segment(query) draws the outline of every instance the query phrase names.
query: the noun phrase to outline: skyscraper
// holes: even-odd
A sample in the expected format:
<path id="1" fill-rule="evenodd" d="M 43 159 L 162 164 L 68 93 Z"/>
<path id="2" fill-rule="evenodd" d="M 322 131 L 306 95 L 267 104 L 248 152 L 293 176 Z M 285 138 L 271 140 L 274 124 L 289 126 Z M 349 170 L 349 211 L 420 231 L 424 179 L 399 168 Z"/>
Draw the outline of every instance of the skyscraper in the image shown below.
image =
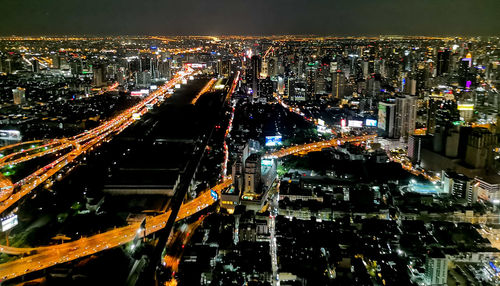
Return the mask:
<path id="1" fill-rule="evenodd" d="M 25 102 L 25 89 L 20 87 L 15 88 L 17 89 L 12 89 L 13 97 L 14 104 L 18 105 L 26 103 Z"/>
<path id="2" fill-rule="evenodd" d="M 472 132 L 468 138 L 468 142 L 466 152 L 465 163 L 474 168 L 485 168 L 490 166 L 492 162 L 493 157 L 492 153 L 493 148 L 497 143 L 497 139 L 496 135 L 491 133 L 488 129 L 482 128 L 474 128 Z"/>
<path id="3" fill-rule="evenodd" d="M 332 96 L 336 98 L 337 99 L 342 99 L 344 98 L 345 84 L 346 80 L 344 75 L 341 70 L 337 70 L 333 75 L 332 80 Z"/>
<path id="4" fill-rule="evenodd" d="M 426 285 L 446 285 L 447 280 L 448 264 L 447 258 L 445 256 L 440 250 L 434 250 L 427 255 L 425 263 L 425 271 Z"/>
<path id="5" fill-rule="evenodd" d="M 448 50 L 441 50 L 438 52 L 437 59 L 437 67 L 436 65 L 437 71 L 437 76 L 440 76 L 444 74 L 449 72 L 450 60 L 450 51 Z"/>
<path id="6" fill-rule="evenodd" d="M 378 126 L 377 126 L 380 130 L 383 136 L 385 136 L 391 138 L 394 136 L 394 127 L 395 113 L 395 109 L 396 105 L 394 103 L 380 102 L 378 108 Z"/>
<path id="7" fill-rule="evenodd" d="M 261 159 L 259 154 L 255 153 L 250 155 L 249 155 L 244 164 L 244 180 L 243 184 L 244 186 L 243 197 L 250 198 L 259 193 L 259 189 L 261 178 Z"/>
<path id="8" fill-rule="evenodd" d="M 258 91 L 259 83 L 259 78 L 261 67 L 261 60 L 259 56 L 255 55 L 251 57 L 250 75 L 251 79 L 252 86 L 251 84 L 253 95 L 252 94 L 253 99 L 255 99 L 259 97 L 259 89 Z"/>
<path id="9" fill-rule="evenodd" d="M 396 100 L 395 126 L 394 135 L 395 138 L 404 137 L 402 138 L 407 139 L 409 135 L 412 135 L 415 129 L 416 122 L 417 106 L 416 107 L 417 98 L 413 96 L 405 95 L 407 96 L 397 97 Z"/>

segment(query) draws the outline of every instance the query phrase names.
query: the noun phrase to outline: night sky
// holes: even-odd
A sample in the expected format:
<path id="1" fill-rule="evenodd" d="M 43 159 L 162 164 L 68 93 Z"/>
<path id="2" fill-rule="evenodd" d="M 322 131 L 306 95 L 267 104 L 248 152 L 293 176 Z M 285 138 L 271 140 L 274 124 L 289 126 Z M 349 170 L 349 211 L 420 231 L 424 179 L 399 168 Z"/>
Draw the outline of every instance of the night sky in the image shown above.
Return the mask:
<path id="1" fill-rule="evenodd" d="M 321 35 L 381 35 L 388 34 L 411 35 L 500 35 L 500 0 L 253 0 L 134 0 L 0 0 L 0 35 L 228 35 L 314 34 Z"/>

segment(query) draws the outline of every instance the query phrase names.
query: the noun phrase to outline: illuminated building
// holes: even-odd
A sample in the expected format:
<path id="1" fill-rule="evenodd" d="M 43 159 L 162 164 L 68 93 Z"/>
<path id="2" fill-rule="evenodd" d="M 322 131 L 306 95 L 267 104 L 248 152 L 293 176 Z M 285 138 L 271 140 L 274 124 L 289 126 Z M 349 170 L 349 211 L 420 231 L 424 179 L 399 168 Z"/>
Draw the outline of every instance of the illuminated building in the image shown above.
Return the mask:
<path id="1" fill-rule="evenodd" d="M 437 63 L 436 67 L 437 71 L 437 76 L 440 76 L 449 72 L 450 62 L 450 51 L 448 50 L 441 50 L 438 52 L 437 59 Z"/>
<path id="2" fill-rule="evenodd" d="M 309 64 L 306 68 L 306 100 L 314 98 L 315 94 L 316 73 L 316 67 L 312 66 Z"/>
<path id="3" fill-rule="evenodd" d="M 455 198 L 460 199 L 465 199 L 469 205 L 477 201 L 477 191 L 474 185 L 474 180 L 462 174 L 457 173 L 452 171 L 442 171 L 442 184 L 443 192 L 449 194 Z"/>
<path id="4" fill-rule="evenodd" d="M 26 102 L 25 95 L 25 89 L 20 87 L 17 88 L 12 90 L 13 96 L 13 100 L 14 104 L 19 105 L 23 104 Z"/>
<path id="5" fill-rule="evenodd" d="M 399 138 L 401 137 L 406 139 L 409 135 L 413 134 L 415 129 L 417 108 L 416 104 L 417 98 L 412 96 L 407 95 L 403 97 L 397 97 L 396 100 L 395 112 L 394 137 Z"/>
<path id="6" fill-rule="evenodd" d="M 244 187 L 243 192 L 243 198 L 252 198 L 259 193 L 260 184 L 261 180 L 261 159 L 259 154 L 254 153 L 249 156 L 245 161 L 244 170 L 243 183 Z"/>
<path id="7" fill-rule="evenodd" d="M 344 98 L 345 84 L 346 80 L 344 74 L 339 70 L 338 70 L 333 74 L 332 81 L 332 96 L 333 96 L 337 99 L 342 99 Z"/>
<path id="8" fill-rule="evenodd" d="M 474 168 L 486 168 L 490 166 L 492 162 L 493 157 L 492 152 L 493 148 L 497 143 L 497 137 L 488 130 L 484 128 L 474 128 L 468 138 L 468 142 L 466 152 L 465 162 L 469 165 Z"/>
<path id="9" fill-rule="evenodd" d="M 415 163 L 419 163 L 421 159 L 421 154 L 422 136 L 412 135 L 410 135 L 408 139 L 408 156 L 414 164 Z"/>
<path id="10" fill-rule="evenodd" d="M 259 90 L 259 76 L 261 68 L 261 60 L 259 56 L 256 55 L 251 57 L 250 80 L 251 78 L 252 97 L 253 99 L 257 99 L 260 95 Z"/>
<path id="11" fill-rule="evenodd" d="M 394 134 L 395 109 L 396 105 L 394 103 L 380 102 L 378 108 L 378 122 L 377 126 L 380 130 L 383 136 L 390 138 L 393 138 Z"/>
<path id="12" fill-rule="evenodd" d="M 446 285 L 447 280 L 448 268 L 448 260 L 442 252 L 438 250 L 434 250 L 429 254 L 427 255 L 425 263 L 425 271 L 426 285 Z"/>
<path id="13" fill-rule="evenodd" d="M 99 65 L 92 70 L 93 74 L 93 85 L 97 87 L 101 87 L 105 85 L 105 71 L 102 65 Z"/>

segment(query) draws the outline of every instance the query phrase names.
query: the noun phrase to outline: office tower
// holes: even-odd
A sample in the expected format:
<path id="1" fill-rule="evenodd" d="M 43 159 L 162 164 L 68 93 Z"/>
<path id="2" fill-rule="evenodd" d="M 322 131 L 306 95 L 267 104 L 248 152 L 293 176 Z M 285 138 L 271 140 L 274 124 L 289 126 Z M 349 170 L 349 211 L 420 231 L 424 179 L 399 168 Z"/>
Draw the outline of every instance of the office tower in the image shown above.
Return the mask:
<path id="1" fill-rule="evenodd" d="M 123 67 L 120 67 L 117 71 L 116 75 L 116 79 L 118 83 L 120 86 L 124 86 L 125 84 L 125 80 L 126 80 L 125 76 L 125 72 Z"/>
<path id="2" fill-rule="evenodd" d="M 333 72 L 332 81 L 332 96 L 336 98 L 337 99 L 342 99 L 344 98 L 344 94 L 346 81 L 345 77 L 342 71 L 338 70 L 334 73 Z"/>
<path id="3" fill-rule="evenodd" d="M 26 100 L 25 97 L 25 89 L 20 87 L 15 88 L 17 89 L 12 89 L 14 105 L 15 104 L 17 105 L 24 104 Z"/>
<path id="4" fill-rule="evenodd" d="M 453 125 L 453 123 L 460 120 L 460 115 L 457 109 L 457 102 L 453 100 L 447 100 L 442 98 L 436 97 L 438 98 L 432 97 L 427 101 L 427 134 L 434 134 L 436 129 L 441 126 L 447 128 Z"/>
<path id="5" fill-rule="evenodd" d="M 422 140 L 423 140 L 422 136 L 414 135 L 410 135 L 408 139 L 408 149 L 407 154 L 409 158 L 410 158 L 412 163 L 419 163 L 421 160 L 421 152 Z"/>
<path id="6" fill-rule="evenodd" d="M 471 59 L 469 58 L 463 58 L 460 62 L 458 73 L 459 77 L 459 85 L 462 87 L 469 89 L 474 83 L 474 76 L 472 72 L 471 71 Z"/>
<path id="7" fill-rule="evenodd" d="M 52 63 L 51 67 L 55 69 L 59 69 L 61 64 L 61 59 L 59 55 L 57 54 L 51 56 Z"/>
<path id="8" fill-rule="evenodd" d="M 31 61 L 32 65 L 32 70 L 34 73 L 38 73 L 40 69 L 39 64 L 39 62 L 35 59 Z"/>
<path id="9" fill-rule="evenodd" d="M 314 98 L 315 94 L 316 71 L 316 67 L 307 65 L 309 66 L 306 67 L 306 99 L 310 99 Z"/>
<path id="10" fill-rule="evenodd" d="M 273 78 L 277 76 L 278 74 L 278 58 L 276 57 L 271 57 L 268 62 L 268 72 L 270 77 Z"/>
<path id="11" fill-rule="evenodd" d="M 363 78 L 366 79 L 368 78 L 369 74 L 369 62 L 367 61 L 363 61 L 362 64 Z"/>
<path id="12" fill-rule="evenodd" d="M 412 96 L 406 95 L 407 96 L 397 97 L 396 100 L 396 105 L 394 135 L 395 138 L 401 138 L 407 139 L 409 135 L 412 135 L 415 129 L 417 108 L 416 104 L 417 98 Z"/>
<path id="13" fill-rule="evenodd" d="M 261 67 L 260 71 L 259 78 L 263 79 L 268 77 L 269 73 L 268 72 L 268 62 L 266 58 L 264 58 L 261 63 Z"/>
<path id="14" fill-rule="evenodd" d="M 93 85 L 97 87 L 101 87 L 105 85 L 105 70 L 103 66 L 102 65 L 98 65 L 98 66 L 93 67 Z"/>
<path id="15" fill-rule="evenodd" d="M 277 94 L 282 95 L 284 95 L 285 91 L 285 85 L 284 78 L 280 76 L 278 76 L 277 79 L 277 86 L 276 88 Z"/>
<path id="16" fill-rule="evenodd" d="M 235 162 L 233 165 L 232 170 L 232 176 L 234 183 L 235 188 L 238 193 L 243 189 L 243 180 L 244 164 L 249 155 L 249 145 L 248 143 L 237 147 Z"/>
<path id="17" fill-rule="evenodd" d="M 443 192 L 449 194 L 455 198 L 460 199 L 465 199 L 468 204 L 474 204 L 477 200 L 477 192 L 474 186 L 475 182 L 474 179 L 468 177 L 462 174 L 459 174 L 453 171 L 446 171 L 442 170 L 442 184 Z"/>
<path id="18" fill-rule="evenodd" d="M 260 57 L 255 55 L 251 57 L 250 74 L 251 84 L 251 86 L 253 94 L 252 96 L 254 100 L 255 99 L 259 97 L 259 92 L 258 88 L 259 84 L 259 75 L 261 68 L 261 61 Z"/>
<path id="19" fill-rule="evenodd" d="M 449 72 L 450 60 L 450 51 L 448 50 L 441 50 L 438 52 L 437 59 L 436 67 L 437 69 L 437 76 L 440 76 L 444 74 Z"/>
<path id="20" fill-rule="evenodd" d="M 390 138 L 393 138 L 394 135 L 395 115 L 396 104 L 392 103 L 380 102 L 378 108 L 378 123 L 377 127 L 379 128 L 383 136 Z"/>
<path id="21" fill-rule="evenodd" d="M 243 181 L 244 186 L 243 197 L 251 198 L 260 192 L 259 188 L 261 179 L 261 159 L 259 154 L 255 153 L 249 155 L 244 164 L 244 183 Z"/>
<path id="22" fill-rule="evenodd" d="M 488 129 L 482 128 L 474 128 L 468 138 L 465 160 L 466 164 L 467 164 L 474 168 L 485 168 L 489 167 L 492 163 L 493 156 L 492 153 L 493 148 L 497 145 L 497 139 L 496 135 L 492 134 Z"/>
<path id="23" fill-rule="evenodd" d="M 148 88 L 151 84 L 151 74 L 148 70 L 141 72 L 137 73 L 136 81 L 136 85 L 140 86 L 141 87 L 146 87 Z"/>
<path id="24" fill-rule="evenodd" d="M 230 74 L 231 70 L 231 61 L 227 59 L 225 60 L 218 60 L 217 63 L 217 72 L 219 75 L 227 77 Z"/>
<path id="25" fill-rule="evenodd" d="M 448 264 L 447 258 L 445 256 L 440 250 L 433 250 L 426 256 L 425 267 L 425 275 L 426 285 L 446 285 L 447 280 Z"/>

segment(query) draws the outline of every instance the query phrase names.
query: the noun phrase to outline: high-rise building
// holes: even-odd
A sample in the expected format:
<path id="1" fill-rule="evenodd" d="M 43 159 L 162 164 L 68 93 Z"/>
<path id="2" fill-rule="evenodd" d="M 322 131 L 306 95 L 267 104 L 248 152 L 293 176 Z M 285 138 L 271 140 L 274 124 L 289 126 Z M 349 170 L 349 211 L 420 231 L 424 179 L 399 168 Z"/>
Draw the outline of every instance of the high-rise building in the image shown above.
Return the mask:
<path id="1" fill-rule="evenodd" d="M 24 104 L 26 100 L 25 97 L 25 89 L 20 87 L 15 88 L 17 89 L 12 89 L 13 96 L 13 100 L 14 104 L 19 105 Z"/>
<path id="2" fill-rule="evenodd" d="M 475 182 L 474 179 L 468 177 L 462 174 L 459 174 L 453 171 L 442 171 L 442 184 L 443 192 L 449 194 L 455 198 L 460 199 L 465 199 L 468 204 L 474 204 L 477 200 L 477 190 L 474 186 Z"/>
<path id="3" fill-rule="evenodd" d="M 316 73 L 316 67 L 308 65 L 306 68 L 306 98 L 309 99 L 314 98 L 316 91 L 315 93 Z"/>
<path id="4" fill-rule="evenodd" d="M 38 73 L 40 70 L 39 62 L 35 59 L 31 61 L 32 65 L 32 70 L 34 73 Z"/>
<path id="5" fill-rule="evenodd" d="M 447 282 L 448 264 L 447 258 L 445 256 L 440 250 L 434 250 L 427 255 L 425 263 L 425 279 L 426 285 L 446 285 Z"/>
<path id="6" fill-rule="evenodd" d="M 249 155 L 249 144 L 245 144 L 238 147 L 236 154 L 235 162 L 232 168 L 232 176 L 234 183 L 235 188 L 238 193 L 243 189 L 243 180 L 244 164 Z"/>
<path id="7" fill-rule="evenodd" d="M 342 99 L 344 98 L 344 94 L 346 81 L 344 74 L 339 70 L 337 70 L 334 74 L 333 72 L 332 81 L 332 96 L 336 98 L 337 99 Z"/>
<path id="8" fill-rule="evenodd" d="M 105 70 L 103 66 L 101 65 L 94 67 L 92 73 L 93 71 L 93 85 L 97 87 L 101 87 L 105 85 Z"/>
<path id="9" fill-rule="evenodd" d="M 53 55 L 51 57 L 52 62 L 51 67 L 55 69 L 59 69 L 61 64 L 61 59 L 59 55 L 57 54 Z"/>
<path id="10" fill-rule="evenodd" d="M 412 163 L 419 163 L 421 160 L 421 151 L 423 138 L 422 136 L 414 135 L 410 135 L 408 139 L 408 150 L 407 154 L 410 159 L 411 159 Z"/>
<path id="11" fill-rule="evenodd" d="M 452 100 L 447 100 L 443 98 L 435 97 L 437 98 L 431 97 L 427 103 L 427 134 L 434 134 L 439 128 L 437 127 L 443 127 L 448 128 L 454 124 L 452 123 L 460 120 L 460 115 L 457 109 L 457 105 L 456 101 Z"/>
<path id="12" fill-rule="evenodd" d="M 444 74 L 449 72 L 450 60 L 450 51 L 448 50 L 442 50 L 438 52 L 437 59 L 437 63 L 436 67 L 437 71 L 437 76 L 440 76 Z"/>
<path id="13" fill-rule="evenodd" d="M 378 108 L 378 123 L 377 127 L 379 128 L 383 136 L 391 138 L 393 138 L 394 135 L 395 115 L 396 104 L 392 103 L 382 102 L 380 102 Z"/>
<path id="14" fill-rule="evenodd" d="M 259 79 L 261 67 L 261 60 L 259 56 L 255 55 L 251 57 L 250 75 L 251 81 L 251 86 L 253 94 L 252 95 L 253 99 L 257 99 L 259 96 L 259 89 L 258 91 L 259 85 Z"/>
<path id="15" fill-rule="evenodd" d="M 252 198 L 256 195 L 260 193 L 261 171 L 261 158 L 259 154 L 256 153 L 249 155 L 244 164 L 244 176 L 243 183 L 244 187 L 243 194 L 243 198 Z"/>
<path id="16" fill-rule="evenodd" d="M 414 132 L 416 124 L 417 104 L 417 98 L 413 96 L 405 95 L 407 96 L 397 97 L 396 100 L 396 104 L 394 135 L 395 138 L 401 138 L 407 139 L 410 134 L 411 136 Z"/>
<path id="17" fill-rule="evenodd" d="M 484 128 L 474 128 L 468 138 L 465 160 L 465 163 L 474 168 L 486 168 L 491 166 L 493 157 L 492 152 L 493 148 L 497 143 L 497 136 L 491 133 L 488 129 Z"/>

